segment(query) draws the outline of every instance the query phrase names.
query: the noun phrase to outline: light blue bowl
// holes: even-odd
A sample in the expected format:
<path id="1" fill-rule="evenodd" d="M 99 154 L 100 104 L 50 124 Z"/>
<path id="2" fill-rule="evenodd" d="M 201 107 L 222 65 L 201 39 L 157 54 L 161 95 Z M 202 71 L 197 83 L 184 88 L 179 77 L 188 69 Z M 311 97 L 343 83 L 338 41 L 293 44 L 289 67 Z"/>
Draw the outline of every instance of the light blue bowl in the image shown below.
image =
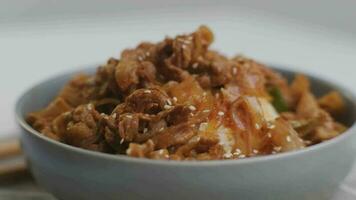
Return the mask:
<path id="1" fill-rule="evenodd" d="M 16 112 L 17 120 L 22 129 L 22 146 L 33 174 L 39 184 L 59 199 L 68 200 L 74 200 L 123 199 L 127 200 L 146 199 L 169 199 L 173 200 L 190 199 L 208 199 L 275 200 L 300 200 L 307 199 L 314 200 L 329 199 L 340 183 L 349 172 L 355 159 L 356 151 L 356 129 L 354 124 L 356 117 L 355 99 L 351 92 L 322 79 L 310 76 L 314 93 L 318 95 L 331 90 L 336 90 L 342 93 L 348 108 L 341 120 L 350 127 L 347 132 L 331 140 L 297 151 L 273 155 L 238 160 L 216 161 L 164 161 L 133 158 L 121 155 L 112 155 L 84 150 L 54 141 L 42 135 L 30 127 L 24 120 L 26 113 L 38 110 L 48 104 L 62 86 L 77 72 L 72 72 L 49 79 L 31 88 L 21 96 L 16 105 Z M 290 77 L 295 73 L 285 70 L 277 70 Z M 94 67 L 84 71 L 90 73 L 95 71 Z"/>

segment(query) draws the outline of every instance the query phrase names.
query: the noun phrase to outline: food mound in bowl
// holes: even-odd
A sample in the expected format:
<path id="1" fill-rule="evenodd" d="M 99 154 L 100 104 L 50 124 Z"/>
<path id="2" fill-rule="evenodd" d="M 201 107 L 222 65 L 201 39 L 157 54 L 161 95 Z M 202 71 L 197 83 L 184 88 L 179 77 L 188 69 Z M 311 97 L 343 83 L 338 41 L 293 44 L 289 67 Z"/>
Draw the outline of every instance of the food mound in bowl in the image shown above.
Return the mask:
<path id="1" fill-rule="evenodd" d="M 33 128 L 50 138 L 74 146 L 90 150 L 114 154 L 124 154 L 133 157 L 174 160 L 196 160 L 237 159 L 296 150 L 336 137 L 346 129 L 343 125 L 335 121 L 332 117 L 343 111 L 344 103 L 338 92 L 331 92 L 318 99 L 311 93 L 309 80 L 304 75 L 297 75 L 290 85 L 283 76 L 262 64 L 242 56 L 228 58 L 209 48 L 214 38 L 212 33 L 208 27 L 201 26 L 197 31 L 186 35 L 180 35 L 174 38 L 168 37 L 160 43 L 143 42 L 133 49 L 127 49 L 122 52 L 120 59 L 110 58 L 106 65 L 99 67 L 95 75 L 78 74 L 64 86 L 55 99 L 45 109 L 27 114 L 27 121 Z"/>

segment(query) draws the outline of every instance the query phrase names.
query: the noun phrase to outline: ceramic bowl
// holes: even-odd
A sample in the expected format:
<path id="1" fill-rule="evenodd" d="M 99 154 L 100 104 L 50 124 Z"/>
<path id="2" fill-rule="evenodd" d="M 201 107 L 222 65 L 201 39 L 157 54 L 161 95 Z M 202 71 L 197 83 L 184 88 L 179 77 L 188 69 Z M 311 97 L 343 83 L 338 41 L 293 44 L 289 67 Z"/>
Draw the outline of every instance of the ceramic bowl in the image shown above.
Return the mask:
<path id="1" fill-rule="evenodd" d="M 334 89 L 342 93 L 347 105 L 347 112 L 338 119 L 350 127 L 345 133 L 331 140 L 301 150 L 278 154 L 237 160 L 215 161 L 167 161 L 132 158 L 122 155 L 112 155 L 85 150 L 54 141 L 42 135 L 30 127 L 24 120 L 26 113 L 38 110 L 48 104 L 62 87 L 76 72 L 71 72 L 51 78 L 36 85 L 25 92 L 19 99 L 16 106 L 16 118 L 22 129 L 21 139 L 23 149 L 31 170 L 38 183 L 60 200 L 91 200 L 106 199 L 111 200 L 166 199 L 174 200 L 189 199 L 196 199 L 213 200 L 217 199 L 266 200 L 300 200 L 307 199 L 314 200 L 329 199 L 351 169 L 355 159 L 356 151 L 356 129 L 354 124 L 356 117 L 356 99 L 351 92 L 331 82 L 307 74 L 312 82 L 312 90 L 317 96 Z M 287 77 L 292 77 L 296 72 L 276 68 Z M 91 73 L 95 72 L 95 67 L 80 71 Z"/>

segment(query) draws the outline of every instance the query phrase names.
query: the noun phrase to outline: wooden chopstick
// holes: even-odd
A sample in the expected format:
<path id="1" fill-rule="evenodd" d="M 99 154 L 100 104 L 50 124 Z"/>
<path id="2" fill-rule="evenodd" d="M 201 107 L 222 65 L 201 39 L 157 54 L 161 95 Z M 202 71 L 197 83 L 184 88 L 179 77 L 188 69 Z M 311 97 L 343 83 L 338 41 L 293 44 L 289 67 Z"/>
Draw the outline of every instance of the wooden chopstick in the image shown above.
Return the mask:
<path id="1" fill-rule="evenodd" d="M 0 143 L 0 159 L 6 158 L 8 157 L 20 155 L 22 153 L 21 150 L 19 141 L 16 139 L 12 139 L 12 140 Z"/>
<path id="2" fill-rule="evenodd" d="M 2 166 L 0 164 L 0 176 L 1 178 L 8 177 L 16 176 L 20 174 L 26 174 L 27 172 L 27 168 L 25 162 L 17 162 L 13 164 L 10 164 Z"/>
<path id="3" fill-rule="evenodd" d="M 21 157 L 22 153 L 19 140 L 17 139 L 11 139 L 0 142 L 0 177 L 2 178 L 6 177 L 10 177 L 21 176 L 28 173 L 25 161 Z M 16 163 L 12 160 L 20 159 L 20 163 L 19 160 Z"/>

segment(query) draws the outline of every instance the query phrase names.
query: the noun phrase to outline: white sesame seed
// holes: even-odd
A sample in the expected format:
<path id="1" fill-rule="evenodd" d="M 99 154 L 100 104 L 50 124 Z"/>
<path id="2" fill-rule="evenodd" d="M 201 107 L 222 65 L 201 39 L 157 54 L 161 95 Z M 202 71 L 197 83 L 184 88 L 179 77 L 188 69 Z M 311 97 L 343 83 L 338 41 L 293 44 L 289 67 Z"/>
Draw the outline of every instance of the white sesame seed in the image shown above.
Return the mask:
<path id="1" fill-rule="evenodd" d="M 169 109 L 173 107 L 169 105 L 168 105 L 164 105 L 164 109 L 168 110 Z"/>
<path id="2" fill-rule="evenodd" d="M 88 104 L 87 107 L 87 108 L 90 112 L 92 109 L 92 104 Z"/>
<path id="3" fill-rule="evenodd" d="M 272 125 L 267 128 L 271 129 L 274 129 L 276 127 L 273 123 Z"/>
<path id="4" fill-rule="evenodd" d="M 261 128 L 259 124 L 256 123 L 255 126 L 256 129 L 260 129 Z"/>
<path id="5" fill-rule="evenodd" d="M 195 111 L 196 109 L 196 107 L 192 105 L 191 104 L 188 108 L 192 111 Z"/>
<path id="6" fill-rule="evenodd" d="M 193 113 L 189 113 L 191 114 L 189 115 L 193 117 L 195 115 Z"/>
<path id="7" fill-rule="evenodd" d="M 242 154 L 237 157 L 239 158 L 245 158 L 247 156 L 243 154 Z"/>
<path id="8" fill-rule="evenodd" d="M 225 113 L 221 111 L 219 111 L 218 114 L 220 116 L 224 116 Z"/>
<path id="9" fill-rule="evenodd" d="M 112 116 L 115 120 L 117 116 L 117 115 L 115 112 Z"/>
<path id="10" fill-rule="evenodd" d="M 237 73 L 237 68 L 235 66 L 232 70 L 233 75 L 236 75 Z"/>
<path id="11" fill-rule="evenodd" d="M 193 124 L 189 125 L 193 128 L 195 128 L 195 124 Z"/>
<path id="12" fill-rule="evenodd" d="M 164 129 L 162 126 L 159 130 L 159 132 L 162 132 Z"/>
<path id="13" fill-rule="evenodd" d="M 276 146 L 272 148 L 274 149 L 273 150 L 277 152 L 281 151 L 282 147 L 280 146 Z"/>
<path id="14" fill-rule="evenodd" d="M 192 68 L 196 69 L 198 67 L 198 63 L 194 63 L 192 66 Z"/>
<path id="15" fill-rule="evenodd" d="M 287 136 L 286 139 L 287 142 L 291 142 L 292 140 L 290 136 Z"/>
<path id="16" fill-rule="evenodd" d="M 274 129 L 275 128 L 275 124 L 271 123 L 272 122 L 267 122 L 267 128 L 270 129 Z"/>
<path id="17" fill-rule="evenodd" d="M 205 131 L 207 129 L 208 125 L 208 123 L 204 122 L 200 124 L 199 127 L 199 131 Z"/>
<path id="18" fill-rule="evenodd" d="M 174 102 L 177 102 L 178 101 L 177 97 L 174 97 L 172 98 Z"/>
<path id="19" fill-rule="evenodd" d="M 240 155 L 241 154 L 241 150 L 237 148 L 234 153 L 234 155 Z"/>
<path id="20" fill-rule="evenodd" d="M 149 129 L 145 128 L 143 129 L 143 133 L 146 133 L 148 130 Z"/>
<path id="21" fill-rule="evenodd" d="M 144 93 L 149 94 L 151 93 L 151 90 L 144 90 Z"/>
<path id="22" fill-rule="evenodd" d="M 269 132 L 268 131 L 267 136 L 268 138 L 272 138 L 272 134 Z"/>
<path id="23" fill-rule="evenodd" d="M 168 105 L 172 105 L 172 102 L 168 99 L 167 98 L 167 103 Z"/>
<path id="24" fill-rule="evenodd" d="M 120 141 L 120 145 L 121 144 L 124 142 L 124 138 L 123 137 Z"/>
<path id="25" fill-rule="evenodd" d="M 229 152 L 224 154 L 224 158 L 230 158 L 234 155 L 233 154 Z"/>
<path id="26" fill-rule="evenodd" d="M 211 111 L 209 109 L 206 109 L 201 112 L 208 113 Z"/>
<path id="27" fill-rule="evenodd" d="M 258 154 L 259 152 L 259 151 L 255 149 L 254 148 L 252 152 L 255 154 Z"/>
<path id="28" fill-rule="evenodd" d="M 130 115 L 126 115 L 126 118 L 132 119 L 133 117 Z"/>
<path id="29" fill-rule="evenodd" d="M 104 117 L 105 115 L 105 113 L 100 113 L 100 115 Z"/>
<path id="30" fill-rule="evenodd" d="M 130 148 L 126 150 L 126 154 L 129 155 L 130 155 L 132 150 Z"/>

